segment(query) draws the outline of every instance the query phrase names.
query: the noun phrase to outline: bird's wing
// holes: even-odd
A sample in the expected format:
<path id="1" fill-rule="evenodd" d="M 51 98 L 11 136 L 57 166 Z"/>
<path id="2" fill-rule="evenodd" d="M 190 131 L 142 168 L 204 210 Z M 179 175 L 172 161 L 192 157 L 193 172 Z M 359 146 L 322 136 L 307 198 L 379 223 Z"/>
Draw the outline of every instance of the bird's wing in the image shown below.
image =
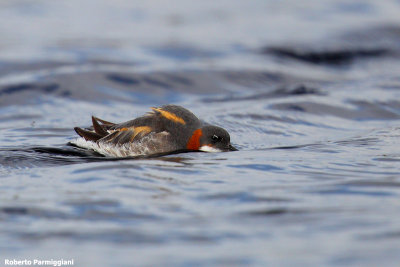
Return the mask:
<path id="1" fill-rule="evenodd" d="M 77 127 L 73 128 L 78 134 L 80 136 L 84 138 L 85 140 L 90 141 L 96 141 L 108 135 L 110 133 L 107 131 L 117 124 L 115 124 L 92 116 L 92 125 L 93 126 L 88 129 L 84 129 Z"/>
<path id="2" fill-rule="evenodd" d="M 109 134 L 96 141 L 99 142 L 116 144 L 123 145 L 121 144 L 131 143 L 139 140 L 150 133 L 154 131 L 153 130 L 152 128 L 148 126 L 136 126 L 138 127 L 131 126 L 133 127 L 124 128 L 120 128 L 113 130 L 108 130 Z"/>

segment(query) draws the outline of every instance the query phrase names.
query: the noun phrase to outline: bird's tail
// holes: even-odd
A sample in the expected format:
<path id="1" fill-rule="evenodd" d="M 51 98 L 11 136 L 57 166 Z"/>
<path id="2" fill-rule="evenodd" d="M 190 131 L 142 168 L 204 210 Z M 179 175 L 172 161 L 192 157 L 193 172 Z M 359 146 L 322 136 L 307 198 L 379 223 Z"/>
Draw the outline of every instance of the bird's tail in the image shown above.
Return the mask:
<path id="1" fill-rule="evenodd" d="M 84 129 L 77 127 L 74 128 L 77 134 L 83 138 L 87 141 L 94 141 L 94 142 L 110 134 L 109 133 L 108 131 L 111 127 L 115 125 L 115 124 L 92 116 L 92 122 L 93 126 L 92 127 L 88 129 Z"/>

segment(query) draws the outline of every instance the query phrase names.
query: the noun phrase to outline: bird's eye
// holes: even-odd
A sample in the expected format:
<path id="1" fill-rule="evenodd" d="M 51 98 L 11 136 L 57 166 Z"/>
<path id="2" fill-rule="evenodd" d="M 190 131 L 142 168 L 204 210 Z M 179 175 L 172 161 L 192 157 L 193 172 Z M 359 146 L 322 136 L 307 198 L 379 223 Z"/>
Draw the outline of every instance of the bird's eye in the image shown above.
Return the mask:
<path id="1" fill-rule="evenodd" d="M 216 135 L 213 135 L 212 138 L 213 141 L 216 142 L 220 140 L 220 137 Z"/>

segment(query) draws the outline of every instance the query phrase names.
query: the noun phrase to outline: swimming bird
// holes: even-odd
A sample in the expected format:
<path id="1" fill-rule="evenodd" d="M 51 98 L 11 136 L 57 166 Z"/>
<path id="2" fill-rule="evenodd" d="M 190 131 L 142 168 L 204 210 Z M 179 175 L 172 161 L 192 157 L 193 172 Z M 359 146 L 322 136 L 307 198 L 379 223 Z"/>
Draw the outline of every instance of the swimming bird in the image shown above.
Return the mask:
<path id="1" fill-rule="evenodd" d="M 151 112 L 132 120 L 118 124 L 106 121 L 92 116 L 92 127 L 85 129 L 75 127 L 74 129 L 80 137 L 73 143 L 79 147 L 88 148 L 106 156 L 123 157 L 158 154 L 189 151 L 199 151 L 212 152 L 233 151 L 238 150 L 230 144 L 230 134 L 224 129 L 220 127 L 206 124 L 201 121 L 190 111 L 180 106 L 174 105 L 166 105 L 159 107 L 153 107 Z"/>

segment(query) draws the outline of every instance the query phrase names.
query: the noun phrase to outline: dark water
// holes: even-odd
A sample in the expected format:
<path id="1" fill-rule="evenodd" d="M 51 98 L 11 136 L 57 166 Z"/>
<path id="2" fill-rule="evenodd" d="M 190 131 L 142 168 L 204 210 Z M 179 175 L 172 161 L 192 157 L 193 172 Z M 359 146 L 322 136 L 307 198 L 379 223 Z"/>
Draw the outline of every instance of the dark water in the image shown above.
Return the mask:
<path id="1" fill-rule="evenodd" d="M 0 3 L 0 248 L 1 264 L 7 259 L 74 259 L 75 266 L 398 266 L 400 259 L 400 17 L 400 1 L 217 1 L 186 2 L 138 1 L 12 1 Z M 187 153 L 147 159 L 110 160 L 66 144 L 76 137 L 73 126 L 89 126 L 91 114 L 110 121 L 121 122 L 143 114 L 151 107 L 167 103 L 183 105 L 207 122 L 222 126 L 230 132 L 233 143 L 241 151 L 229 153 Z"/>

